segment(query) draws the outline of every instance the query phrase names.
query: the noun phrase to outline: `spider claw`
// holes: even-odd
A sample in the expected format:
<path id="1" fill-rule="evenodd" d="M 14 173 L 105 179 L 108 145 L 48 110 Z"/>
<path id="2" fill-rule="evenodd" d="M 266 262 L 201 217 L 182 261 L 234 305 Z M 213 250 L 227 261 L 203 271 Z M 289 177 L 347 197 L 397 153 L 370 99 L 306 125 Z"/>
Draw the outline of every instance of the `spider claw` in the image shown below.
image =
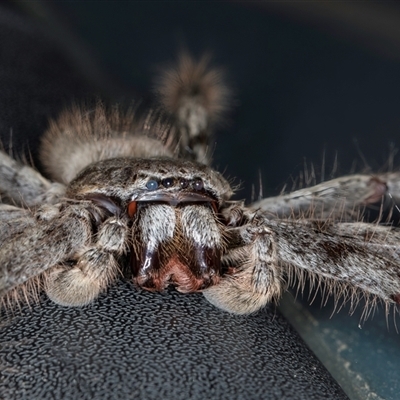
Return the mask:
<path id="1" fill-rule="evenodd" d="M 132 255 L 131 263 L 133 268 L 134 280 L 136 284 L 144 289 L 152 291 L 161 291 L 170 285 L 176 286 L 177 290 L 184 293 L 196 292 L 215 284 L 219 281 L 221 265 L 219 250 L 206 248 L 195 247 L 194 253 L 190 253 L 190 261 L 182 261 L 178 254 L 168 258 L 163 248 L 156 249 L 144 246 L 140 256 Z"/>
<path id="2" fill-rule="evenodd" d="M 194 250 L 193 259 L 191 266 L 191 269 L 196 277 L 203 279 L 203 287 L 204 289 L 214 283 L 215 277 L 221 275 L 221 253 L 220 249 L 215 249 L 203 247 L 195 246 Z"/>
<path id="3" fill-rule="evenodd" d="M 134 282 L 139 286 L 145 289 L 150 290 L 158 291 L 164 289 L 164 287 L 158 288 L 159 284 L 154 283 L 153 275 L 160 270 L 160 261 L 159 252 L 157 248 L 152 247 L 144 245 L 142 250 L 139 255 L 133 252 L 131 256 L 131 264 L 133 272 L 134 278 Z"/>

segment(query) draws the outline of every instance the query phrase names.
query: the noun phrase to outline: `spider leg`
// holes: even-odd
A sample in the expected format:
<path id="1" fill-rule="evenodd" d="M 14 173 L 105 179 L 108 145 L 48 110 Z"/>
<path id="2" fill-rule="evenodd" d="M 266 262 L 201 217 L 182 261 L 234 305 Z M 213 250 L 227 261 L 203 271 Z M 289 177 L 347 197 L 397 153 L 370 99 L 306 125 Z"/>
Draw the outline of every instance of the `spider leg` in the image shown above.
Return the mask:
<path id="1" fill-rule="evenodd" d="M 0 193 L 2 197 L 2 201 L 22 206 L 29 207 L 45 202 L 54 204 L 55 202 L 59 201 L 60 197 L 64 195 L 65 191 L 64 185 L 50 182 L 38 172 L 27 165 L 18 162 L 11 158 L 4 152 L 0 150 Z"/>
<path id="2" fill-rule="evenodd" d="M 180 55 L 177 66 L 165 69 L 163 74 L 159 78 L 156 85 L 156 90 L 163 108 L 171 115 L 174 121 L 173 134 L 177 143 L 180 155 L 185 159 L 197 161 L 204 164 L 210 164 L 212 155 L 212 148 L 210 152 L 210 140 L 215 123 L 219 120 L 228 107 L 230 91 L 223 81 L 223 73 L 219 68 L 210 68 L 209 57 L 203 56 L 199 61 L 195 61 L 188 54 L 184 53 Z"/>
<path id="3" fill-rule="evenodd" d="M 127 222 L 116 216 L 107 217 L 111 211 L 90 201 L 68 201 L 55 205 L 45 205 L 34 213 L 12 206 L 0 205 L 0 225 L 8 232 L 1 236 L 0 260 L 2 265 L 0 272 L 0 298 L 6 295 L 13 289 L 22 288 L 42 276 L 46 290 L 52 299 L 60 304 L 77 305 L 85 304 L 94 298 L 116 274 L 118 270 L 116 258 L 125 251 L 127 232 Z M 73 267 L 67 265 L 72 260 L 77 261 Z"/>
<path id="4" fill-rule="evenodd" d="M 229 231 L 232 243 L 236 243 L 236 246 L 230 249 L 222 260 L 223 264 L 228 265 L 234 272 L 224 277 L 219 284 L 203 291 L 204 297 L 214 305 L 226 311 L 237 314 L 247 314 L 257 311 L 268 303 L 279 299 L 285 286 L 283 272 L 277 258 L 277 250 L 273 232 L 264 225 L 251 223 L 238 228 L 234 228 Z"/>
<path id="5" fill-rule="evenodd" d="M 17 234 L 22 232 L 29 227 L 35 225 L 36 221 L 32 213 L 28 210 L 13 206 L 5 204 L 0 204 L 0 247 L 11 237 Z"/>
<path id="6" fill-rule="evenodd" d="M 24 211 L 20 209 L 9 210 L 9 212 L 18 214 L 15 218 L 9 216 L 0 223 L 6 226 L 9 233 L 2 235 L 2 244 L 0 250 L 1 267 L 0 272 L 0 296 L 4 295 L 13 288 L 46 271 L 54 265 L 74 257 L 79 250 L 91 241 L 92 233 L 92 222 L 95 214 L 100 216 L 101 212 L 93 207 L 83 207 L 79 204 L 66 205 L 64 210 L 62 204 L 48 206 L 34 213 Z M 5 213 L 3 205 L 1 214 Z"/>
<path id="7" fill-rule="evenodd" d="M 50 275 L 46 281 L 46 292 L 50 299 L 61 305 L 68 306 L 81 306 L 89 303 L 97 297 L 101 291 L 105 289 L 117 276 L 119 272 L 118 258 L 127 251 L 127 246 L 128 230 L 127 221 L 121 218 L 113 216 L 109 218 L 101 225 L 97 234 L 95 243 L 88 246 L 84 249 L 76 259 L 76 263 L 72 268 L 68 266 L 62 265 L 57 266 L 50 271 Z"/>
<path id="8" fill-rule="evenodd" d="M 387 304 L 400 303 L 400 229 L 364 223 L 337 223 L 326 221 L 288 220 L 269 220 L 266 215 L 258 212 L 246 224 L 233 230 L 237 237 L 237 246 L 228 251 L 225 257 L 232 267 L 234 272 L 224 278 L 218 286 L 212 287 L 204 291 L 205 297 L 216 306 L 233 313 L 243 314 L 255 311 L 270 301 L 278 299 L 284 289 L 293 282 L 302 285 L 305 275 L 319 287 L 321 283 L 325 284 L 327 293 L 349 300 L 355 305 L 360 295 L 373 300 L 379 299 Z"/>
<path id="9" fill-rule="evenodd" d="M 358 221 L 362 220 L 364 211 L 368 207 L 382 208 L 382 211 L 392 208 L 396 203 L 396 199 L 400 199 L 400 172 L 394 172 L 380 175 L 350 175 L 327 181 L 311 187 L 302 189 L 286 194 L 261 200 L 252 204 L 252 209 L 260 209 L 268 213 L 269 219 L 284 218 L 289 218 L 293 219 L 300 218 L 327 219 L 344 222 Z"/>

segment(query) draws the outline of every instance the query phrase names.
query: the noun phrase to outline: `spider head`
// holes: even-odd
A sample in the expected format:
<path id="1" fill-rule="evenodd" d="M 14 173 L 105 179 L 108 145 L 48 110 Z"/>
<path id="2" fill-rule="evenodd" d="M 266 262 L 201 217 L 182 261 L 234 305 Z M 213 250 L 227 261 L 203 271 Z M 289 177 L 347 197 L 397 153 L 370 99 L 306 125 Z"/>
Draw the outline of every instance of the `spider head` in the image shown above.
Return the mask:
<path id="1" fill-rule="evenodd" d="M 160 291 L 172 284 L 181 292 L 192 292 L 201 290 L 217 283 L 222 274 L 221 265 L 221 257 L 225 250 L 226 244 L 225 226 L 221 220 L 220 213 L 221 209 L 232 194 L 229 184 L 220 174 L 205 166 L 194 162 L 166 159 L 122 159 L 107 160 L 91 165 L 70 183 L 68 195 L 93 201 L 96 205 L 107 210 L 108 214 L 118 215 L 128 220 L 131 231 L 130 240 L 127 244 L 131 254 L 131 263 L 135 282 L 141 287 L 149 290 Z"/>

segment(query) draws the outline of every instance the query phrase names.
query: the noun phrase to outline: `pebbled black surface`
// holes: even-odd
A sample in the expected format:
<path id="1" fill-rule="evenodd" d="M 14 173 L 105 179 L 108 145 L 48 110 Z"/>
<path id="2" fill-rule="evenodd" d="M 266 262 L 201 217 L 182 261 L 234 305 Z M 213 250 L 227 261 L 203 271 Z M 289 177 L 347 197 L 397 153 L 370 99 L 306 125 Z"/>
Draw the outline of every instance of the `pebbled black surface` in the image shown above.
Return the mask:
<path id="1" fill-rule="evenodd" d="M 4 399 L 244 399 L 342 399 L 347 398 L 289 325 L 275 309 L 267 309 L 253 316 L 238 317 L 217 310 L 199 294 L 183 295 L 172 290 L 164 293 L 141 292 L 129 283 L 120 283 L 92 304 L 83 308 L 66 308 L 55 305 L 44 297 L 40 304 L 25 306 L 3 321 L 0 333 L 1 340 L 0 357 L 0 397 Z"/>

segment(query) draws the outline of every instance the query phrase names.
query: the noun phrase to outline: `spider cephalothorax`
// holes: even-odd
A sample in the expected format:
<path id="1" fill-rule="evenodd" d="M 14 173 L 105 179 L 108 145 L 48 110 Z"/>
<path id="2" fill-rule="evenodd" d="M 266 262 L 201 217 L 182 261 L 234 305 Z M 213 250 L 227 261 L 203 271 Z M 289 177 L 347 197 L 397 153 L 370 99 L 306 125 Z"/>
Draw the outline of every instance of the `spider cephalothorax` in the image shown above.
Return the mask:
<path id="1" fill-rule="evenodd" d="M 222 82 L 218 70 L 208 69 L 204 60 L 197 64 L 184 55 L 177 68 L 166 71 L 159 83 L 159 91 L 165 111 L 170 114 L 171 125 L 167 126 L 149 117 L 138 123 L 132 111 L 122 112 L 117 106 L 108 111 L 101 104 L 90 110 L 74 107 L 52 122 L 43 139 L 42 162 L 53 181 L 49 181 L 33 169 L 19 163 L 0 151 L 0 191 L 3 201 L 0 205 L 0 296 L 4 299 L 21 294 L 25 297 L 43 287 L 50 298 L 60 304 L 70 306 L 87 304 L 92 301 L 116 279 L 125 265 L 130 264 L 135 284 L 149 290 L 162 290 L 171 284 L 182 292 L 202 291 L 208 300 L 222 309 L 239 314 L 252 312 L 277 299 L 288 285 L 295 284 L 302 289 L 306 278 L 318 289 L 323 284 L 328 292 L 356 303 L 360 295 L 384 301 L 387 305 L 400 302 L 400 231 L 395 228 L 362 222 L 365 208 L 376 202 L 381 208 L 400 193 L 400 174 L 395 172 L 377 176 L 355 175 L 324 182 L 313 187 L 261 201 L 249 207 L 238 201 L 231 201 L 232 189 L 222 175 L 209 167 L 211 128 L 226 105 L 229 92 Z"/>
<path id="2" fill-rule="evenodd" d="M 125 222 L 129 231 L 127 247 L 130 251 L 135 281 L 142 287 L 152 290 L 161 290 L 173 283 L 181 292 L 193 292 L 217 283 L 221 275 L 221 259 L 225 246 L 226 235 L 220 213 L 221 209 L 232 194 L 229 184 L 220 174 L 208 167 L 194 162 L 162 158 L 149 159 L 117 158 L 104 160 L 90 165 L 71 182 L 66 193 L 68 197 L 89 201 L 109 214 Z"/>

